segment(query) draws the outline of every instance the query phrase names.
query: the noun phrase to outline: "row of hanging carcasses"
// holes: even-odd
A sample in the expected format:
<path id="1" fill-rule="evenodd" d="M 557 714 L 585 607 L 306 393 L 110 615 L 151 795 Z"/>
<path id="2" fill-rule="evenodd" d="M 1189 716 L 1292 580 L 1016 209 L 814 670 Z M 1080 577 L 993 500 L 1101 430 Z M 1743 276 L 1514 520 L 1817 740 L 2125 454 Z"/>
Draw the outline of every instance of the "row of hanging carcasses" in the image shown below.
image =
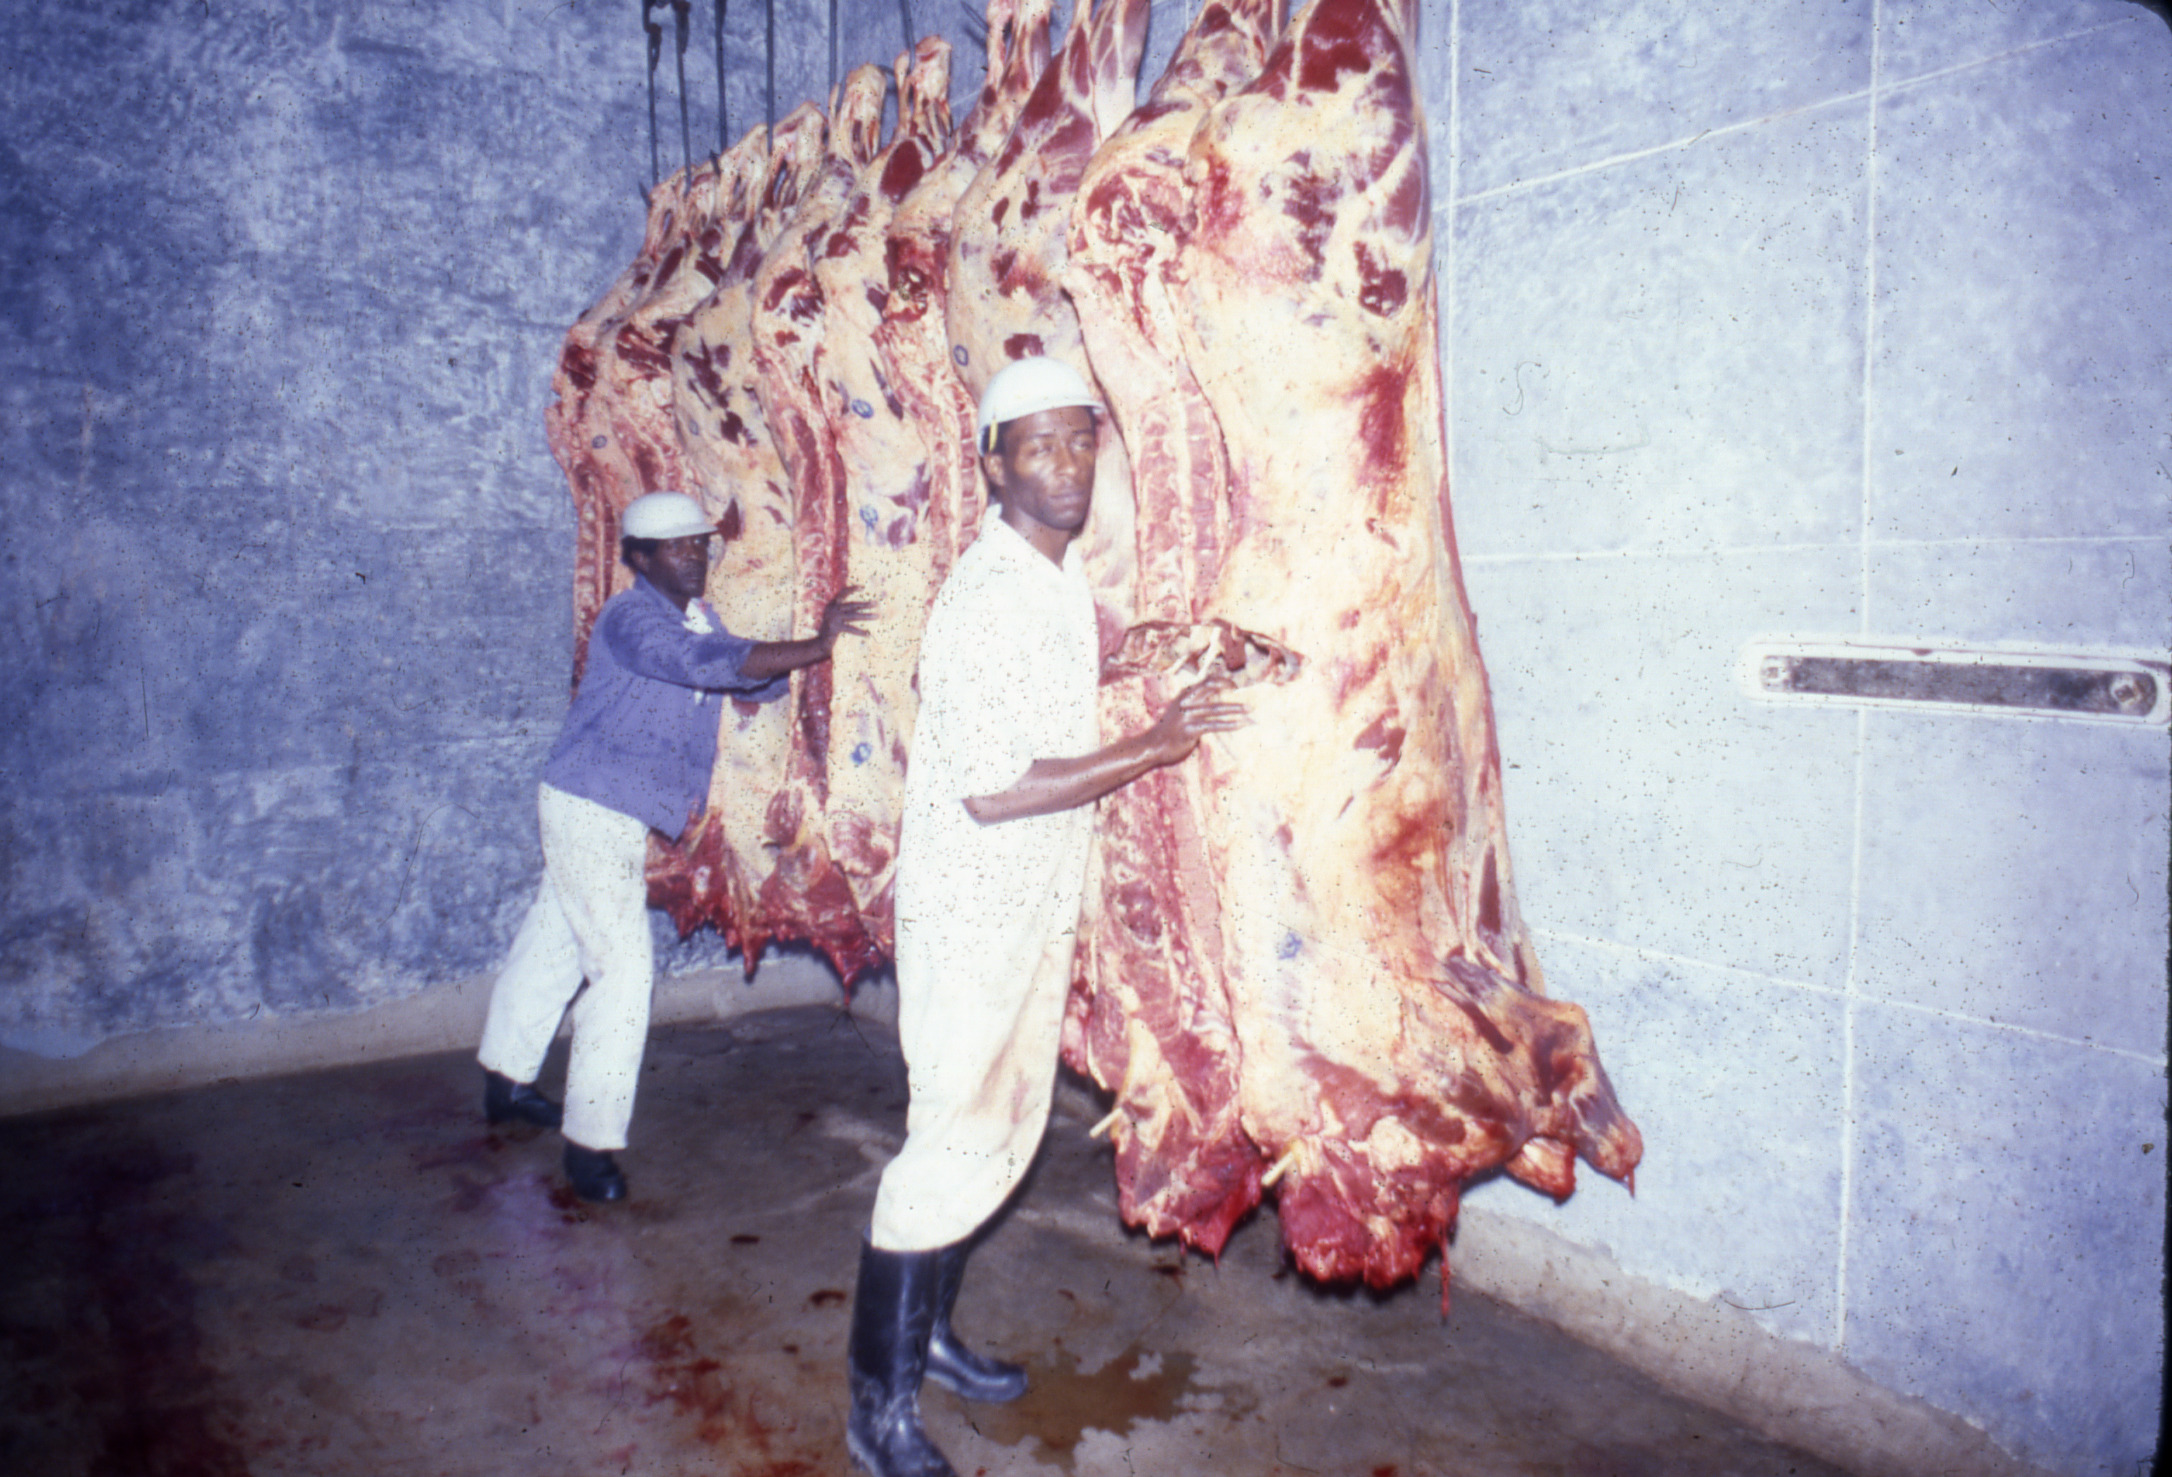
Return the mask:
<path id="1" fill-rule="evenodd" d="M 950 127 L 948 45 L 930 37 L 896 62 L 896 129 L 882 139 L 886 77 L 862 67 L 833 94 L 655 189 L 641 254 L 567 337 L 547 425 L 580 513 L 575 605 L 581 632 L 626 575 L 616 556 L 618 511 L 642 492 L 677 487 L 699 497 L 727 533 L 710 596 L 734 632 L 764 640 L 802 633 L 847 584 L 876 602 L 871 630 L 796 678 L 788 702 L 729 705 L 708 811 L 682 839 L 652 852 L 651 897 L 686 929 L 713 924 L 755 965 L 769 941 L 810 942 L 851 982 L 888 957 L 896 829 L 912 724 L 918 635 L 935 590 L 977 529 L 985 495 L 971 441 L 974 403 L 995 368 L 1031 353 L 1055 354 L 1090 374 L 1109 408 L 1085 553 L 1110 654 L 1104 732 L 1131 732 L 1209 665 L 1231 667 L 1255 722 L 1103 800 L 1065 1039 L 1066 1059 L 1108 1089 L 1124 1215 L 1212 1252 L 1272 1186 L 1287 1241 L 1307 1272 L 1386 1285 L 1412 1274 L 1451 1229 L 1462 1184 L 1496 1166 L 1556 1196 L 1570 1193 L 1576 1156 L 1626 1180 L 1642 1153 L 1575 1006 L 1548 999 L 1511 884 L 1491 709 L 1448 524 L 1425 144 L 1410 51 L 1413 0 L 1319 0 L 1285 27 L 1278 0 L 1208 0 L 1144 104 L 1135 101 L 1147 0 L 1083 0 L 1052 59 L 1049 0 L 990 0 L 986 80 L 967 118 Z"/>

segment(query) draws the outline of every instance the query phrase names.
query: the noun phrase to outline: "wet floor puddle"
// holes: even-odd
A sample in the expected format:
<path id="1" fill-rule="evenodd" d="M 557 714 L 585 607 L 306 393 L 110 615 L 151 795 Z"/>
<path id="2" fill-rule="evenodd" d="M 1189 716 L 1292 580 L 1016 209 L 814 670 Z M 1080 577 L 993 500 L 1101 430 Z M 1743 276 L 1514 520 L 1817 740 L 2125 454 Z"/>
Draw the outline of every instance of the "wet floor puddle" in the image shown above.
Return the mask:
<path id="1" fill-rule="evenodd" d="M 1169 1421 L 1186 1409 L 1185 1397 L 1199 1392 L 1193 1382 L 1196 1360 L 1185 1352 L 1141 1353 L 1129 1350 L 1089 1374 L 1081 1371 L 1078 1357 L 1059 1348 L 1052 1359 L 1028 1362 L 1029 1388 L 1018 1400 L 1002 1406 L 970 1406 L 970 1420 L 980 1435 L 1000 1446 L 1013 1447 L 1030 1436 L 1040 1443 L 1043 1457 L 1068 1463 L 1086 1431 L 1094 1428 L 1120 1436 L 1133 1432 L 1141 1422 Z"/>

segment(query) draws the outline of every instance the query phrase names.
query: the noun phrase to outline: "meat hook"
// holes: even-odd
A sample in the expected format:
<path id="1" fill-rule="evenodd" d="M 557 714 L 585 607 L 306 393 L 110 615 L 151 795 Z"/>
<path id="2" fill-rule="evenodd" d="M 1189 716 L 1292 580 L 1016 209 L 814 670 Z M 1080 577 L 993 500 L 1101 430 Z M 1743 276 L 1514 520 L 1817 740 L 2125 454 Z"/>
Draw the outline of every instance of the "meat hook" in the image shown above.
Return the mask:
<path id="1" fill-rule="evenodd" d="M 691 0 L 669 0 L 674 16 L 674 29 L 679 107 L 681 116 L 682 152 L 684 171 L 682 188 L 691 184 L 692 172 L 689 109 L 686 86 L 685 57 L 689 40 Z"/>
<path id="2" fill-rule="evenodd" d="M 728 147 L 728 133 L 725 86 L 724 27 L 727 0 L 716 0 L 713 9 L 713 32 L 716 67 L 718 120 L 717 131 L 717 154 L 720 159 Z"/>
<path id="3" fill-rule="evenodd" d="M 648 116 L 652 166 L 651 170 L 652 186 L 660 181 L 660 158 L 656 122 L 656 74 L 661 55 L 662 27 L 650 19 L 650 12 L 666 0 L 642 0 L 642 24 L 646 36 Z"/>

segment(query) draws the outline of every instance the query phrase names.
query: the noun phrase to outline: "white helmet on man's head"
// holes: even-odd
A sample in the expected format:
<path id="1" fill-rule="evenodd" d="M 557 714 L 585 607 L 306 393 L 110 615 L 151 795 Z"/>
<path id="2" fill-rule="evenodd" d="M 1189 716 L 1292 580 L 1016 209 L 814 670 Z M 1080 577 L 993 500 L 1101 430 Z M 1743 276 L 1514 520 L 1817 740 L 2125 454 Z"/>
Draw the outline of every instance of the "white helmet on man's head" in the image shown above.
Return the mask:
<path id="1" fill-rule="evenodd" d="M 714 522 L 693 498 L 683 493 L 666 491 L 647 494 L 629 503 L 622 517 L 621 532 L 624 537 L 648 540 L 661 540 L 711 535 L 717 532 Z"/>
<path id="2" fill-rule="evenodd" d="M 1104 409 L 1085 379 L 1071 366 L 1058 359 L 1038 356 L 1020 359 L 1005 366 L 989 382 L 980 399 L 977 418 L 977 438 L 984 449 L 991 447 L 990 432 L 1003 423 L 1047 410 L 1083 406 L 1098 412 Z"/>

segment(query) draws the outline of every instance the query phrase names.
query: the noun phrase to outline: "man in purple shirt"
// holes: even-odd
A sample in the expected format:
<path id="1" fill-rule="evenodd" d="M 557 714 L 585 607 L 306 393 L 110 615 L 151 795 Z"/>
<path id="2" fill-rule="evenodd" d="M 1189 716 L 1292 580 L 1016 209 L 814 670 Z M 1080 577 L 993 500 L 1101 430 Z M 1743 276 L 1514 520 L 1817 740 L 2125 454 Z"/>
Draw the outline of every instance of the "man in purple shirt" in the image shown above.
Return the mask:
<path id="1" fill-rule="evenodd" d="M 545 869 L 537 895 L 496 980 L 478 1056 L 486 1072 L 485 1115 L 493 1125 L 510 1119 L 563 1130 L 565 1171 L 576 1194 L 593 1201 L 620 1201 L 628 1188 L 613 1153 L 624 1148 L 646 1036 L 654 974 L 644 866 L 650 829 L 675 839 L 703 808 L 717 751 L 722 694 L 757 703 L 785 695 L 790 672 L 828 659 L 840 633 L 862 633 L 869 603 L 843 594 L 828 602 L 815 637 L 759 643 L 731 635 L 704 600 L 713 525 L 692 497 L 661 491 L 632 501 L 623 516 L 621 550 L 636 582 L 605 605 L 592 630 L 586 670 L 542 775 L 538 806 Z M 532 1086 L 562 1017 L 585 978 L 588 987 L 577 1003 L 563 1110 Z"/>

